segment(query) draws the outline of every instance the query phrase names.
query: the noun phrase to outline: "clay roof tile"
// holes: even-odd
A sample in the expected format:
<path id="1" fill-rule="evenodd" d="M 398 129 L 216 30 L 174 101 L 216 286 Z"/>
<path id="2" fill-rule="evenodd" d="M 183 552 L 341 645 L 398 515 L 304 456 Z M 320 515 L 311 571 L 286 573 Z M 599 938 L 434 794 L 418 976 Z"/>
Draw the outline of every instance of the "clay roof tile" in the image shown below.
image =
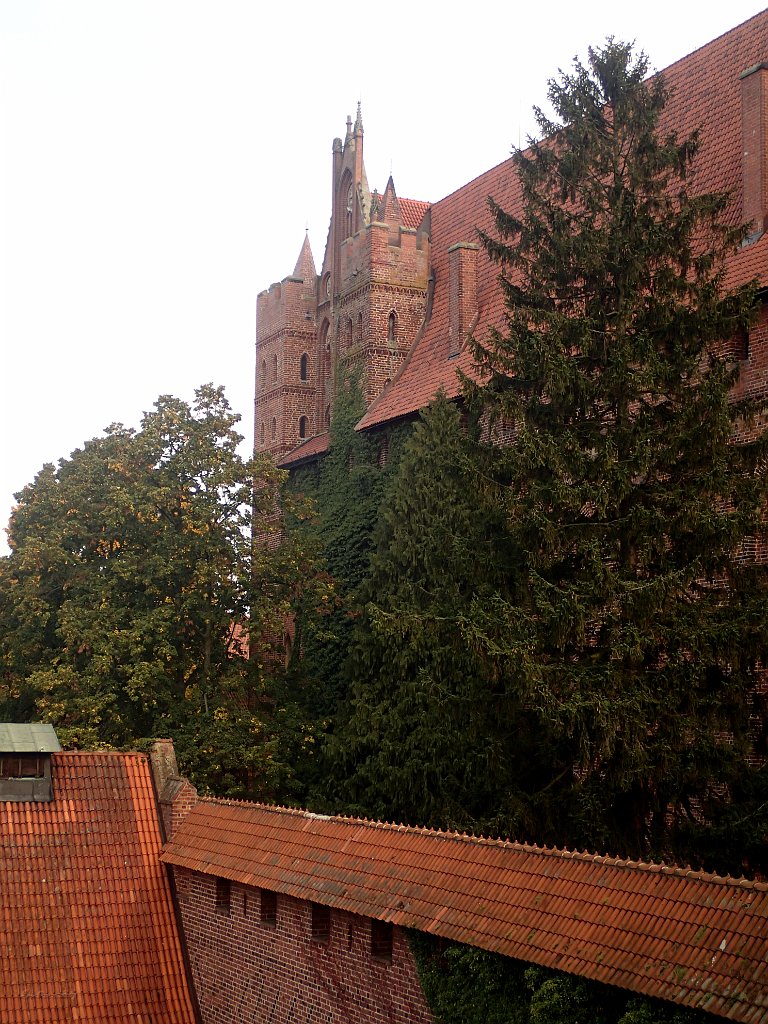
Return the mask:
<path id="1" fill-rule="evenodd" d="M 402 923 L 433 934 L 623 986 L 631 990 L 691 1006 L 699 1005 L 706 994 L 708 1010 L 747 1024 L 754 1006 L 768 1007 L 768 936 L 763 925 L 768 909 L 768 885 L 724 878 L 670 866 L 652 865 L 567 850 L 546 849 L 490 838 L 228 801 L 203 801 L 191 812 L 163 854 L 164 862 L 270 889 L 370 917 Z M 736 1001 L 728 994 L 738 985 L 743 997 Z"/>

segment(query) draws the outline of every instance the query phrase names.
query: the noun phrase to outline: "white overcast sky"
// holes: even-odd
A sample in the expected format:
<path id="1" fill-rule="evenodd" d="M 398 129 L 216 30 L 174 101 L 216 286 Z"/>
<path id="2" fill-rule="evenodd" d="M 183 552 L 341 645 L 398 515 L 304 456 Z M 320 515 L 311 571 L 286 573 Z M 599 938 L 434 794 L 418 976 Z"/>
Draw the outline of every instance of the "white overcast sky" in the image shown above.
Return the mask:
<path id="1" fill-rule="evenodd" d="M 251 445 L 256 293 L 292 271 L 307 226 L 317 264 L 322 260 L 330 210 L 331 144 L 361 99 L 369 184 L 382 190 L 391 170 L 399 195 L 435 201 L 502 160 L 533 130 L 531 107 L 545 102 L 547 79 L 609 35 L 637 42 L 658 70 L 763 9 L 759 2 L 574 2 L 522 3 L 393 0 L 373 5 L 296 0 L 274 4 L 248 0 L 0 0 L 0 529 L 7 521 L 14 495 L 47 462 L 56 462 L 115 420 L 134 426 L 160 393 L 191 399 L 195 386 L 208 381 L 223 385 Z"/>

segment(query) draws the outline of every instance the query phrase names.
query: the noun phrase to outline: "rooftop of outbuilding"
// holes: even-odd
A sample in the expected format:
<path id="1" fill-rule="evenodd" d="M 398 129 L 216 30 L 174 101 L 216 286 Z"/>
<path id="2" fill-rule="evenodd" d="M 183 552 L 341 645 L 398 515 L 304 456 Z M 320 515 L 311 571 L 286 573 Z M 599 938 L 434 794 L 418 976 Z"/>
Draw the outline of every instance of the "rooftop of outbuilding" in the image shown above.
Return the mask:
<path id="1" fill-rule="evenodd" d="M 765 1020 L 768 1013 L 768 885 L 656 865 L 457 834 L 356 819 L 324 816 L 285 808 L 221 801 L 202 801 L 191 812 L 162 856 L 166 863 L 309 900 L 619 986 L 646 995 L 702 1009 L 747 1024 Z"/>
<path id="2" fill-rule="evenodd" d="M 148 757 L 134 753 L 65 753 L 52 754 L 54 798 L 50 803 L 0 803 L 0 854 L 2 893 L 0 906 L 0 1020 L 39 1024 L 74 1020 L 84 1024 L 140 1024 L 153 1020 L 174 1024 L 192 1024 L 195 1020 L 167 876 L 160 862 L 161 836 Z"/>

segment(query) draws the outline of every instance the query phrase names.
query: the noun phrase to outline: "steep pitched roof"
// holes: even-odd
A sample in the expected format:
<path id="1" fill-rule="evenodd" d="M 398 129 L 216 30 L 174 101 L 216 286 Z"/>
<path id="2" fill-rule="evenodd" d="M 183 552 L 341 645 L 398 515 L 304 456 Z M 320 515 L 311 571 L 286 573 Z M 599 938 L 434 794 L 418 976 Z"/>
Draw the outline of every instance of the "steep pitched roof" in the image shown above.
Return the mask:
<path id="1" fill-rule="evenodd" d="M 52 755 L 54 798 L 50 803 L 0 803 L 0 1020 L 39 1024 L 57 1024 L 75 1020 L 82 1024 L 137 1024 L 161 1020 L 167 1024 L 195 1024 L 167 876 L 159 861 L 161 839 L 148 758 L 139 754 L 56 753 Z"/>
<path id="2" fill-rule="evenodd" d="M 162 856 L 165 863 L 310 900 L 566 971 L 684 1005 L 695 1006 L 745 1024 L 756 1024 L 768 1015 L 768 885 L 664 867 L 429 830 L 251 804 L 203 800 L 190 813 Z"/>
<path id="3" fill-rule="evenodd" d="M 293 273 L 293 277 L 301 279 L 306 283 L 313 283 L 316 276 L 316 270 L 311 248 L 308 232 L 307 232 Z"/>
<path id="4" fill-rule="evenodd" d="M 431 207 L 431 260 L 436 284 L 430 321 L 391 385 L 369 409 L 358 425 L 362 429 L 409 415 L 428 405 L 441 387 L 452 398 L 461 392 L 457 370 L 472 374 L 472 361 L 466 348 L 451 359 L 448 330 L 449 272 L 449 248 L 456 243 L 477 241 L 477 228 L 495 234 L 487 203 L 490 196 L 506 211 L 521 213 L 521 193 L 512 160 L 506 160 Z M 735 197 L 730 212 L 731 223 L 739 221 L 742 180 L 741 109 L 741 73 L 768 58 L 768 11 L 764 11 L 667 68 L 662 74 L 673 93 L 664 113 L 662 130 L 675 129 L 681 137 L 699 128 L 701 144 L 694 179 L 697 191 L 731 191 Z M 499 270 L 481 250 L 477 263 L 477 288 L 479 320 L 473 332 L 478 339 L 487 337 L 491 328 L 504 326 L 504 302 L 498 283 Z M 768 284 L 768 239 L 765 235 L 757 244 L 744 248 L 729 264 L 728 286 L 735 286 L 757 277 Z"/>

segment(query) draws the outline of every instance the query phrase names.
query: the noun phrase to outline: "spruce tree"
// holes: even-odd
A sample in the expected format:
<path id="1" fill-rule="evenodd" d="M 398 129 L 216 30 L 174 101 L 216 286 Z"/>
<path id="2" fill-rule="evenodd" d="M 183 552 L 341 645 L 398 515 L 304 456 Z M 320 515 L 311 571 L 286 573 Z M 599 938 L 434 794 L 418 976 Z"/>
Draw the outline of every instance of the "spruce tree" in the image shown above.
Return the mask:
<path id="1" fill-rule="evenodd" d="M 507 531 L 523 560 L 512 590 L 519 614 L 508 633 L 510 657 L 525 648 L 532 657 L 517 660 L 516 677 L 523 697 L 569 746 L 574 769 L 559 785 L 562 814 L 558 840 L 637 856 L 674 854 L 674 839 L 683 825 L 716 826 L 736 779 L 750 774 L 757 700 L 753 670 L 766 656 L 765 571 L 738 557 L 743 537 L 759 533 L 765 504 L 764 439 L 733 442 L 748 430 L 755 407 L 728 398 L 739 368 L 727 355 L 727 341 L 747 329 L 754 309 L 754 290 L 725 291 L 723 265 L 745 233 L 733 224 L 728 196 L 695 191 L 698 136 L 678 138 L 662 126 L 668 91 L 661 76 L 646 80 L 649 62 L 626 45 L 611 40 L 549 86 L 555 121 L 536 111 L 543 140 L 514 155 L 522 192 L 522 213 L 512 215 L 491 202 L 496 231 L 482 238 L 487 252 L 500 266 L 507 308 L 504 329 L 473 345 L 482 386 L 467 384 L 468 400 L 493 422 L 514 422 L 515 442 L 498 453 L 497 478 L 503 487 Z"/>
<path id="2" fill-rule="evenodd" d="M 529 827 L 531 796 L 548 777 L 554 752 L 540 729 L 535 729 L 489 638 L 474 620 L 475 604 L 497 606 L 511 568 L 495 488 L 482 469 L 476 431 L 464 429 L 458 407 L 441 397 L 421 415 L 405 445 L 391 488 L 382 505 L 371 572 L 363 588 L 364 605 L 350 650 L 351 700 L 329 749 L 329 776 L 335 807 L 340 797 L 350 812 L 436 826 L 517 833 Z"/>

